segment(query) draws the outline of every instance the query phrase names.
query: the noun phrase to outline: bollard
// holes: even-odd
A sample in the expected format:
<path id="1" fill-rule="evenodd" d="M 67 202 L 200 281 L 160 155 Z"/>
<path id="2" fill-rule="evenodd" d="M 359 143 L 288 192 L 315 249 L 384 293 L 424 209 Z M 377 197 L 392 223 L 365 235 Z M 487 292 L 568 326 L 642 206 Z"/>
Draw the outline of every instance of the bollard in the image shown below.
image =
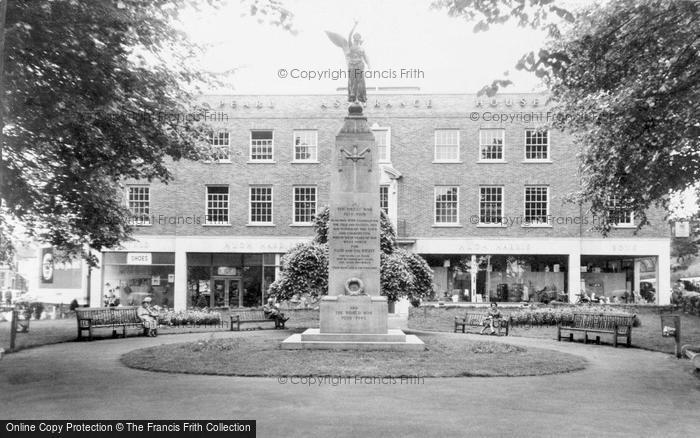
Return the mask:
<path id="1" fill-rule="evenodd" d="M 12 317 L 10 327 L 10 352 L 13 352 L 15 348 L 15 342 L 17 330 L 18 312 L 17 310 L 12 310 Z"/>

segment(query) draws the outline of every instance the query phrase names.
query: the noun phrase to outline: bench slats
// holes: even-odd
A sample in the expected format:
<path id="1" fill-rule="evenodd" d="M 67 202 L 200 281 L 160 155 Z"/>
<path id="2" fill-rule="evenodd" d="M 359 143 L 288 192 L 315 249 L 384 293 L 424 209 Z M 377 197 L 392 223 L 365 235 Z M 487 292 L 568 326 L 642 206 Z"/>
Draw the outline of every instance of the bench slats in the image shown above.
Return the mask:
<path id="1" fill-rule="evenodd" d="M 454 331 L 458 333 L 458 328 L 461 328 L 462 333 L 465 333 L 466 326 L 483 326 L 484 322 L 488 316 L 488 313 L 466 312 L 464 317 L 455 316 L 455 327 Z M 499 321 L 498 327 L 500 332 L 500 327 L 505 327 L 505 333 L 508 337 L 510 324 L 510 317 L 504 315 Z"/>
<path id="2" fill-rule="evenodd" d="M 569 339 L 573 341 L 573 332 L 584 332 L 584 343 L 588 342 L 588 333 L 607 333 L 613 335 L 613 343 L 616 348 L 619 337 L 626 337 L 626 343 L 628 347 L 631 345 L 631 336 L 632 328 L 634 323 L 635 315 L 623 314 L 599 313 L 593 313 L 589 312 L 583 313 L 578 312 L 573 314 L 573 323 L 567 326 L 560 324 L 558 326 L 557 340 L 561 342 L 562 336 L 562 331 L 570 331 Z M 599 336 L 595 339 L 599 342 Z"/>

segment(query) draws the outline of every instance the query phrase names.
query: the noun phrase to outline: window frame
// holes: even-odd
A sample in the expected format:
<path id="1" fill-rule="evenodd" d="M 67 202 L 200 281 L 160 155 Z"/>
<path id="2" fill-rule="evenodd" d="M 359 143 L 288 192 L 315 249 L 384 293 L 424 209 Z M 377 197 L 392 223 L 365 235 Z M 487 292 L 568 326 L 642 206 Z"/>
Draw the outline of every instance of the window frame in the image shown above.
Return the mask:
<path id="1" fill-rule="evenodd" d="M 524 155 L 523 162 L 530 163 L 552 163 L 551 154 L 550 130 L 546 129 L 543 130 L 535 128 L 525 128 L 523 137 L 524 147 L 523 151 Z M 546 151 L 546 158 L 527 158 L 527 152 L 528 145 L 527 140 L 527 136 L 529 131 L 538 132 L 545 132 L 547 136 Z"/>
<path id="2" fill-rule="evenodd" d="M 506 163 L 505 154 L 506 149 L 505 136 L 505 128 L 479 128 L 478 136 L 479 138 L 478 159 L 477 160 L 478 163 Z M 485 145 L 482 141 L 482 133 L 487 131 L 497 131 L 501 133 L 501 148 L 500 152 L 501 158 L 483 158 L 483 149 Z"/>
<path id="3" fill-rule="evenodd" d="M 205 219 L 203 225 L 208 226 L 230 226 L 231 214 L 231 191 L 229 185 L 217 184 L 207 184 L 205 187 Z M 211 221 L 209 211 L 209 189 L 212 188 L 222 188 L 222 187 L 227 189 L 226 198 L 227 196 L 226 205 L 226 222 L 218 221 Z"/>
<path id="4" fill-rule="evenodd" d="M 434 148 L 433 163 L 461 163 L 461 133 L 460 129 L 456 128 L 435 128 L 434 131 Z M 456 145 L 448 145 L 451 146 L 456 146 L 456 158 L 450 159 L 438 158 L 438 133 L 447 131 L 451 131 L 456 132 Z M 441 146 L 447 146 L 446 144 Z"/>
<path id="5" fill-rule="evenodd" d="M 248 163 L 252 164 L 259 163 L 275 163 L 275 131 L 272 129 L 251 129 L 249 135 L 249 148 Z M 270 158 L 258 159 L 253 158 L 253 143 L 254 139 L 252 138 L 254 132 L 270 132 L 272 136 L 271 140 L 270 149 Z"/>
<path id="6" fill-rule="evenodd" d="M 618 210 L 629 216 L 629 222 L 621 222 L 611 223 L 612 228 L 627 229 L 636 228 L 634 217 L 634 212 L 630 210 L 623 210 L 618 207 Z M 614 196 L 608 200 L 606 207 L 608 219 L 606 220 L 610 220 L 610 215 L 612 210 L 616 208 L 615 205 L 616 203 L 620 202 L 617 196 Z"/>
<path id="7" fill-rule="evenodd" d="M 379 163 L 391 163 L 391 127 L 374 126 L 370 129 L 375 136 L 375 144 L 376 142 L 376 136 L 377 132 L 382 132 L 384 135 L 385 143 L 386 157 L 382 159 L 378 144 L 377 146 L 377 154 Z"/>
<path id="8" fill-rule="evenodd" d="M 478 227 L 490 227 L 497 228 L 505 226 L 505 189 L 503 185 L 480 185 L 478 192 Z M 501 214 L 500 218 L 500 222 L 482 222 L 482 189 L 500 189 L 500 210 Z"/>
<path id="9" fill-rule="evenodd" d="M 523 222 L 522 226 L 532 228 L 551 228 L 552 226 L 550 221 L 549 221 L 551 214 L 550 206 L 551 202 L 551 191 L 549 185 L 541 185 L 534 184 L 530 185 L 526 185 L 523 190 Z M 527 190 L 534 188 L 542 188 L 546 189 L 546 214 L 547 222 L 531 222 L 527 220 Z"/>
<path id="10" fill-rule="evenodd" d="M 384 211 L 387 217 L 389 217 L 390 203 L 389 197 L 390 193 L 390 185 L 388 184 L 380 184 L 379 188 L 380 210 Z M 386 211 L 382 206 L 382 192 L 385 188 L 386 192 Z"/>
<path id="11" fill-rule="evenodd" d="M 217 134 L 225 133 L 228 141 L 225 147 L 228 151 L 228 158 L 224 159 L 218 158 L 213 158 L 207 161 L 211 163 L 232 163 L 231 136 L 230 131 L 226 130 L 212 130 L 209 135 L 209 145 L 212 152 L 216 148 L 224 149 L 223 145 L 213 145 L 214 139 L 219 135 Z"/>
<path id="12" fill-rule="evenodd" d="M 152 226 L 151 217 L 151 198 L 150 185 L 146 184 L 127 184 L 125 192 L 126 204 L 128 211 L 129 209 L 131 224 L 135 226 Z M 147 190 L 148 197 L 147 212 L 145 215 L 146 219 L 145 221 L 135 220 L 136 215 L 134 213 L 130 204 L 131 201 L 130 196 L 132 188 L 138 188 Z M 144 202 L 142 201 L 136 201 L 139 202 Z"/>
<path id="13" fill-rule="evenodd" d="M 292 163 L 319 163 L 318 156 L 319 149 L 318 142 L 318 130 L 314 129 L 294 129 L 292 135 Z M 315 141 L 313 147 L 314 153 L 311 158 L 307 159 L 297 159 L 297 153 L 296 134 L 301 132 L 308 133 L 312 133 Z M 274 143 L 274 132 L 273 134 L 273 145 Z M 274 157 L 274 146 L 273 148 L 273 159 Z"/>
<path id="14" fill-rule="evenodd" d="M 292 226 L 313 226 L 314 222 L 314 218 L 318 213 L 318 187 L 314 185 L 296 185 L 292 187 Z M 296 220 L 297 216 L 297 201 L 296 199 L 297 189 L 314 189 L 314 212 L 311 216 L 311 220 L 307 222 L 300 222 Z"/>
<path id="15" fill-rule="evenodd" d="M 248 192 L 248 226 L 274 226 L 274 187 L 271 185 L 250 185 Z M 253 201 L 252 197 L 254 189 L 259 189 L 261 188 L 268 188 L 270 191 L 270 198 L 269 202 L 270 210 L 270 222 L 257 222 L 253 221 Z M 256 202 L 262 202 L 261 200 Z"/>
<path id="16" fill-rule="evenodd" d="M 460 187 L 456 185 L 435 185 L 433 193 L 433 227 L 455 227 L 460 226 L 460 204 L 459 200 L 460 196 Z M 448 201 L 455 203 L 456 216 L 454 222 L 438 222 L 438 202 L 437 197 L 439 188 L 456 189 L 456 201 Z"/>

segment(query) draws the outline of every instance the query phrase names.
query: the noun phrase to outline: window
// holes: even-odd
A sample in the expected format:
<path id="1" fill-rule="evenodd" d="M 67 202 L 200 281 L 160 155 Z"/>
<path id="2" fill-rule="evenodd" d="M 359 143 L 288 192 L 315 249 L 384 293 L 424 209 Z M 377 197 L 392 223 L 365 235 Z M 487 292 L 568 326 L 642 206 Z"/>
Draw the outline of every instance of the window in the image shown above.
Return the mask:
<path id="1" fill-rule="evenodd" d="M 549 148 L 548 131 L 542 130 L 529 129 L 525 131 L 525 160 L 549 160 Z"/>
<path id="2" fill-rule="evenodd" d="M 293 133 L 294 139 L 294 161 L 304 161 L 317 162 L 317 156 L 318 147 L 317 142 L 317 131 L 313 130 L 298 130 Z"/>
<path id="3" fill-rule="evenodd" d="M 480 152 L 479 161 L 504 161 L 504 129 L 482 129 L 479 132 Z"/>
<path id="4" fill-rule="evenodd" d="M 265 130 L 263 131 L 251 131 L 250 158 L 251 161 L 273 161 L 273 131 L 269 130 Z"/>
<path id="5" fill-rule="evenodd" d="M 614 196 L 609 199 L 607 204 L 608 214 L 608 221 L 616 226 L 630 226 L 634 225 L 632 213 L 627 204 L 618 197 Z"/>
<path id="6" fill-rule="evenodd" d="M 207 186 L 207 206 L 206 211 L 205 224 L 210 225 L 227 225 L 229 222 L 229 188 L 226 186 Z"/>
<path id="7" fill-rule="evenodd" d="M 150 188 L 147 186 L 129 186 L 127 194 L 127 205 L 131 215 L 132 223 L 135 225 L 150 225 Z"/>
<path id="8" fill-rule="evenodd" d="M 273 216 L 272 191 L 272 187 L 257 186 L 259 187 L 250 187 L 250 224 L 272 224 Z"/>
<path id="9" fill-rule="evenodd" d="M 459 222 L 458 211 L 458 187 L 444 186 L 435 187 L 435 224 L 456 224 Z"/>
<path id="10" fill-rule="evenodd" d="M 294 187 L 293 223 L 298 224 L 312 224 L 316 212 L 317 196 L 316 187 Z"/>
<path id="11" fill-rule="evenodd" d="M 383 212 L 388 216 L 389 214 L 389 186 L 387 185 L 381 185 L 380 188 L 380 207 Z"/>
<path id="12" fill-rule="evenodd" d="M 526 225 L 546 225 L 548 222 L 548 218 L 549 214 L 548 207 L 549 204 L 548 195 L 549 188 L 545 186 L 531 186 L 525 188 L 525 214 L 524 221 Z"/>
<path id="13" fill-rule="evenodd" d="M 219 131 L 210 133 L 209 140 L 211 147 L 212 156 L 212 160 L 219 161 L 230 161 L 230 142 L 229 133 L 224 131 Z"/>
<path id="14" fill-rule="evenodd" d="M 377 129 L 372 129 L 377 147 L 378 152 L 379 162 L 390 162 L 390 130 L 387 128 L 375 128 Z"/>
<path id="15" fill-rule="evenodd" d="M 437 162 L 459 162 L 459 130 L 453 129 L 441 129 L 439 130 L 435 130 L 435 151 L 434 160 Z"/>
<path id="16" fill-rule="evenodd" d="M 503 220 L 503 187 L 493 186 L 489 187 L 480 187 L 479 224 L 501 224 Z"/>

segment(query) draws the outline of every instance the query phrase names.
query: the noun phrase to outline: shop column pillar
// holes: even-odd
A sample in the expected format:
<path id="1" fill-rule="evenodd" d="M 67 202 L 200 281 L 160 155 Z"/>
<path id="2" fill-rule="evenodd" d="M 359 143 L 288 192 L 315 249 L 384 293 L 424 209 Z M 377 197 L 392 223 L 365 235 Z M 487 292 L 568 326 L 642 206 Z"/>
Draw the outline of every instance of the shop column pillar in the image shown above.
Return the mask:
<path id="1" fill-rule="evenodd" d="M 477 256 L 472 254 L 471 258 L 470 281 L 470 297 L 469 302 L 475 302 L 476 300 L 477 279 L 478 267 Z"/>
<path id="2" fill-rule="evenodd" d="M 640 286 L 641 278 L 640 280 L 641 268 L 641 259 L 637 258 L 635 258 L 633 267 L 634 271 L 633 272 L 632 293 L 641 291 L 640 290 Z"/>
<path id="3" fill-rule="evenodd" d="M 657 303 L 661 305 L 666 305 L 670 304 L 671 291 L 670 268 L 670 242 L 661 249 L 656 261 L 657 297 Z"/>
<path id="4" fill-rule="evenodd" d="M 178 245 L 176 241 L 175 265 L 174 300 L 174 310 L 185 310 L 187 307 L 187 254 L 184 248 L 178 248 Z"/>
<path id="5" fill-rule="evenodd" d="M 580 252 L 573 252 L 568 255 L 568 288 L 569 302 L 573 303 L 576 299 L 576 295 L 581 293 L 580 287 L 581 277 L 581 256 Z"/>

